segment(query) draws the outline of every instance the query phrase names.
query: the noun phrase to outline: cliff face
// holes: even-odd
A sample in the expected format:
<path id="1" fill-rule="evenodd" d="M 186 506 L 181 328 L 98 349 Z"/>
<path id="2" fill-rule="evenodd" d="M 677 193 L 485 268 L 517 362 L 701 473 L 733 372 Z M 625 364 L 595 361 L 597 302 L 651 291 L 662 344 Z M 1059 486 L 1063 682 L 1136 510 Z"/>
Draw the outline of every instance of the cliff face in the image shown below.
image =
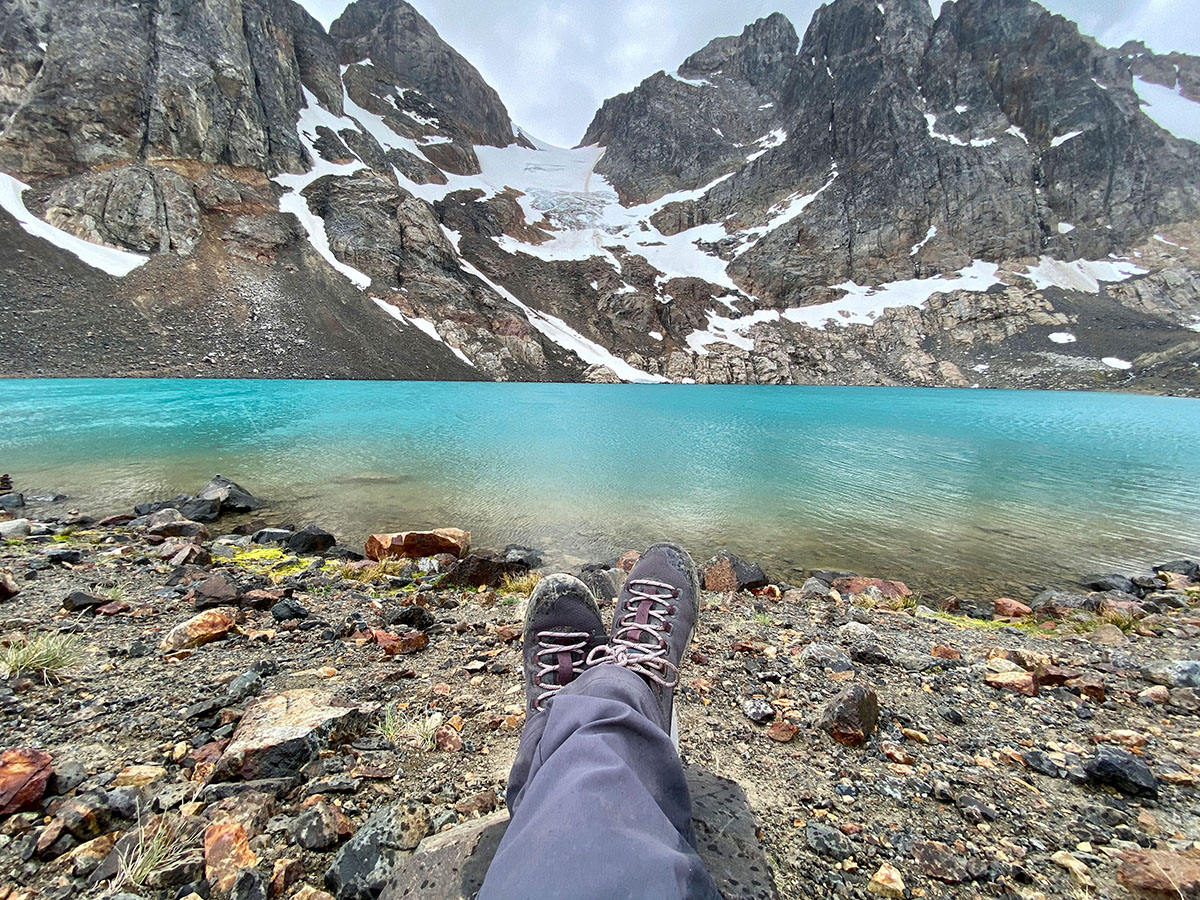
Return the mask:
<path id="1" fill-rule="evenodd" d="M 9 308 L 37 323 L 36 308 L 84 321 L 93 334 L 132 329 L 184 333 L 168 371 L 237 374 L 357 374 L 353 366 L 323 366 L 321 306 L 338 296 L 340 328 L 362 335 L 371 376 L 946 384 L 1197 390 L 1200 136 L 1159 115 L 1165 103 L 1200 120 L 1200 61 L 1183 55 L 1157 56 L 1136 43 L 1110 51 L 1029 0 L 956 0 L 934 19 L 925 0 L 836 0 L 820 9 L 802 36 L 778 13 L 700 48 L 671 75 L 661 72 L 602 106 L 575 151 L 548 147 L 516 132 L 496 91 L 403 0 L 356 0 L 327 32 L 293 0 L 148 0 L 136 5 L 87 0 L 0 0 L 0 170 L 31 186 L 5 205 L 18 217 L 39 217 L 66 235 L 151 257 L 121 277 L 95 273 L 87 278 L 125 316 L 101 315 L 82 289 L 41 292 L 46 272 L 78 264 L 45 241 L 6 242 Z M 5 374 L 58 370 L 72 354 L 71 334 L 30 337 L 23 328 L 1 337 Z M 278 289 L 278 313 L 305 322 L 292 347 L 278 334 L 265 349 L 249 300 L 267 282 Z M 238 354 L 205 347 L 202 310 L 241 309 L 214 330 L 244 335 Z M 140 361 L 120 356 L 93 364 L 93 372 L 144 371 Z"/>

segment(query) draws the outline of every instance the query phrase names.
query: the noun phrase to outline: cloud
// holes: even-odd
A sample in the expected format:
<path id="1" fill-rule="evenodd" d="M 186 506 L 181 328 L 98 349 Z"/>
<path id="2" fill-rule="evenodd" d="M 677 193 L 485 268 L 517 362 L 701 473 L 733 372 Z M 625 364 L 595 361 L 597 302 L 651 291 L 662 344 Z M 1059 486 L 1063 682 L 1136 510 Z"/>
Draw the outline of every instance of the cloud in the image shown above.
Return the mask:
<path id="1" fill-rule="evenodd" d="M 688 56 L 716 36 L 739 33 L 747 23 L 777 10 L 787 15 L 802 36 L 819 0 L 744 0 L 738 4 L 722 0 L 526 0 L 516 3 L 486 3 L 481 0 L 413 0 L 413 4 L 434 26 L 445 40 L 476 66 L 499 93 L 515 122 L 546 141 L 562 145 L 576 144 L 604 99 L 628 90 L 660 68 L 671 72 Z M 1200 25 L 1191 0 L 1043 0 L 1043 5 L 1080 23 L 1081 30 L 1114 47 L 1131 38 L 1143 39 L 1153 50 L 1200 53 Z M 345 0 L 302 0 L 302 4 L 327 27 L 346 5 Z M 930 0 L 936 14 L 942 0 Z"/>

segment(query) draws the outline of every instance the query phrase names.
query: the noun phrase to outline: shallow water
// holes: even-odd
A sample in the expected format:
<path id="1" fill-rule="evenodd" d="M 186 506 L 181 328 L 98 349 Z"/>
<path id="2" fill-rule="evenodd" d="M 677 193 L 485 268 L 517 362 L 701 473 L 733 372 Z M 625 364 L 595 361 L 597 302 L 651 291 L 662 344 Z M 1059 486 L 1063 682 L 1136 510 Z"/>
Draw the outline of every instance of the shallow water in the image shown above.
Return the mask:
<path id="1" fill-rule="evenodd" d="M 470 529 L 477 547 L 521 543 L 545 549 L 554 566 L 579 565 L 667 536 L 680 541 L 698 558 L 724 546 L 761 563 L 773 576 L 795 580 L 804 569 L 834 567 L 907 579 L 928 592 L 1027 591 L 1029 585 L 1062 584 L 1084 570 L 1140 570 L 1171 557 L 1200 554 L 1200 522 L 1194 499 L 1200 476 L 1200 401 L 1113 394 L 862 388 L 584 385 L 180 380 L 0 380 L 0 466 L 29 494 L 58 490 L 71 496 L 71 504 L 94 515 L 126 511 L 136 502 L 194 491 L 218 471 L 274 502 L 268 518 L 320 523 L 352 545 L 372 531 L 447 526 Z"/>

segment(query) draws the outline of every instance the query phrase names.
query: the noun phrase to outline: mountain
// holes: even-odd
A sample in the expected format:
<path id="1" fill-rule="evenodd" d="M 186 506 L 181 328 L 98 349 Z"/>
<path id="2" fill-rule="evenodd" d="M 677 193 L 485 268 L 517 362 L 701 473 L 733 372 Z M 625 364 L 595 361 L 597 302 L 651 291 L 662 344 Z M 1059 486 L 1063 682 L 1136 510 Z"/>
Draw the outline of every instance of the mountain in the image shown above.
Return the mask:
<path id="1" fill-rule="evenodd" d="M 14 326 L 0 334 L 0 374 L 149 374 L 1090 387 L 1200 394 L 1200 58 L 1154 54 L 1136 42 L 1109 50 L 1029 0 L 955 0 L 934 17 L 926 0 L 835 0 L 818 10 L 803 36 L 778 12 L 699 49 L 672 74 L 660 72 L 600 107 L 578 148 L 553 148 L 515 128 L 498 94 L 403 0 L 356 0 L 327 31 L 293 0 L 144 1 L 136 5 L 90 0 L 0 0 L 0 306 Z"/>

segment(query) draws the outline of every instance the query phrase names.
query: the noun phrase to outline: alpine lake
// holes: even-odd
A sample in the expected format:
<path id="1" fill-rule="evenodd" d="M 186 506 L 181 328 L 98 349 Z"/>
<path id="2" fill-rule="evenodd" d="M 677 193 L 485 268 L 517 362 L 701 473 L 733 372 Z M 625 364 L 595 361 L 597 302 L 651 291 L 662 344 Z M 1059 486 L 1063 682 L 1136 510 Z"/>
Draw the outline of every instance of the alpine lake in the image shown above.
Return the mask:
<path id="1" fill-rule="evenodd" d="M 1082 572 L 1144 573 L 1153 563 L 1200 554 L 1200 401 L 1128 394 L 881 388 L 118 379 L 0 379 L 0 467 L 29 498 L 59 492 L 70 498 L 44 510 L 76 509 L 96 517 L 131 511 L 135 503 L 195 492 L 216 472 L 231 478 L 271 504 L 258 515 L 274 523 L 319 524 L 358 551 L 368 533 L 450 526 L 470 530 L 474 547 L 501 549 L 510 542 L 540 549 L 551 568 L 568 570 L 664 539 L 679 541 L 700 561 L 723 547 L 761 565 L 772 579 L 799 583 L 807 569 L 835 569 L 904 580 L 921 593 L 1026 597 L 1034 587 L 1067 586 Z"/>

